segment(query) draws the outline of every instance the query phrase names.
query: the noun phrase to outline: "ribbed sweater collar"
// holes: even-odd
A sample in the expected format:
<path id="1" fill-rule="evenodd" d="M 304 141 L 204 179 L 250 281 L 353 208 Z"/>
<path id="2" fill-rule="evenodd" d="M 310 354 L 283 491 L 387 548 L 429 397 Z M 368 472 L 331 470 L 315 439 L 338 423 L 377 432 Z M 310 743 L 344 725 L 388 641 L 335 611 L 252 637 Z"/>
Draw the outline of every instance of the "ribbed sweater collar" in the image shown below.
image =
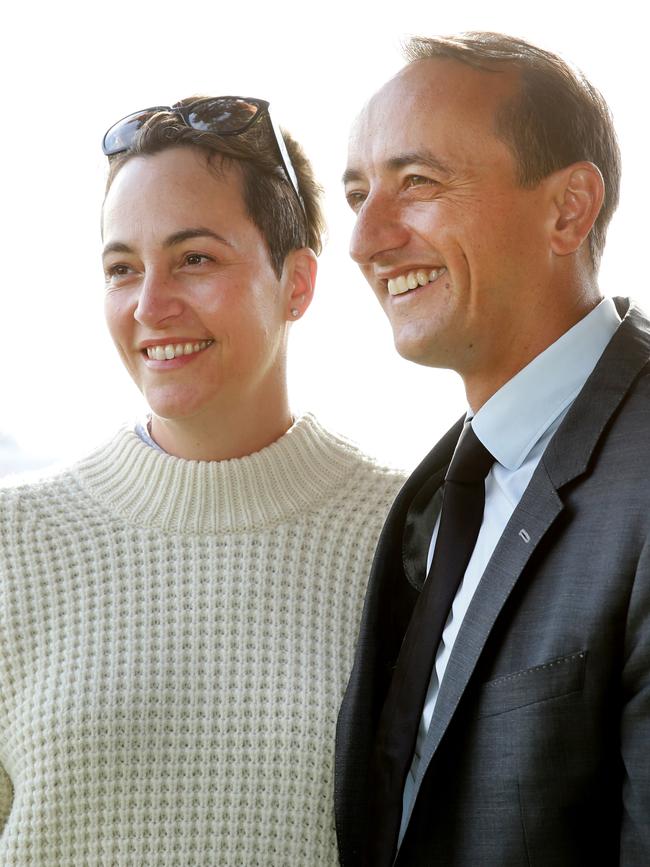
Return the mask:
<path id="1" fill-rule="evenodd" d="M 275 525 L 317 504 L 344 481 L 358 464 L 360 452 L 351 443 L 326 431 L 310 414 L 301 417 L 280 439 L 258 452 L 243 458 L 213 462 L 184 460 L 158 452 L 143 442 L 132 429 L 124 428 L 110 441 L 75 466 L 74 473 L 80 484 L 95 499 L 101 500 L 112 512 L 139 526 L 148 526 L 183 533 L 203 533 L 240 532 Z"/>

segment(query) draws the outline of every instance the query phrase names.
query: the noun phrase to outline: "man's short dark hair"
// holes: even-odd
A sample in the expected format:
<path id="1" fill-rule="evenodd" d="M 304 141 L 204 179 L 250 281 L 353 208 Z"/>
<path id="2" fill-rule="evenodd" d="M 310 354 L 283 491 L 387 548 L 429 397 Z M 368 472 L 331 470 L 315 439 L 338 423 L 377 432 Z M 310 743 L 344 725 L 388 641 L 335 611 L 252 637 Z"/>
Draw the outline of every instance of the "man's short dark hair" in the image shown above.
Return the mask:
<path id="1" fill-rule="evenodd" d="M 486 71 L 496 72 L 514 69 L 519 73 L 520 91 L 502 106 L 495 119 L 495 132 L 513 151 L 518 167 L 519 183 L 531 188 L 551 173 L 578 161 L 590 161 L 598 167 L 604 179 L 605 193 L 603 205 L 589 237 L 591 258 L 594 268 L 598 268 L 605 242 L 607 226 L 618 204 L 621 169 L 620 153 L 610 111 L 603 97 L 579 71 L 573 69 L 558 56 L 514 37 L 491 32 L 471 32 L 449 37 L 413 37 L 404 46 L 405 57 L 411 62 L 429 59 L 452 59 Z"/>
<path id="2" fill-rule="evenodd" d="M 133 157 L 151 155 L 178 146 L 195 147 L 205 152 L 209 167 L 217 173 L 232 163 L 238 166 L 241 172 L 243 198 L 248 215 L 264 237 L 268 247 L 271 263 L 277 276 L 281 274 L 285 258 L 293 250 L 308 246 L 318 255 L 322 248 L 322 237 L 325 227 L 321 204 L 322 191 L 315 179 L 312 167 L 298 143 L 283 130 L 283 138 L 296 173 L 304 209 L 282 167 L 281 159 L 268 117 L 264 116 L 254 123 L 243 135 L 222 136 L 188 127 L 175 114 L 165 111 L 153 115 L 143 126 L 129 150 L 110 157 L 107 192 L 120 169 Z M 201 97 L 183 99 L 180 104 L 190 103 Z"/>

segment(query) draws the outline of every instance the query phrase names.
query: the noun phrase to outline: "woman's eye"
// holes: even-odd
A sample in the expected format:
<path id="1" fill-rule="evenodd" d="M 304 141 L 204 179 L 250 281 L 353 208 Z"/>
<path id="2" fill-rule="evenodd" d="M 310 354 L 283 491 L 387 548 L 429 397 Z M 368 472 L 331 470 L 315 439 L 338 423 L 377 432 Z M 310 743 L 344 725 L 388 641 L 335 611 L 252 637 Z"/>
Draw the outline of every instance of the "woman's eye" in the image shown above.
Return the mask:
<path id="1" fill-rule="evenodd" d="M 131 273 L 131 269 L 130 266 L 124 263 L 117 263 L 107 267 L 105 270 L 105 275 L 108 280 L 121 278 Z"/>

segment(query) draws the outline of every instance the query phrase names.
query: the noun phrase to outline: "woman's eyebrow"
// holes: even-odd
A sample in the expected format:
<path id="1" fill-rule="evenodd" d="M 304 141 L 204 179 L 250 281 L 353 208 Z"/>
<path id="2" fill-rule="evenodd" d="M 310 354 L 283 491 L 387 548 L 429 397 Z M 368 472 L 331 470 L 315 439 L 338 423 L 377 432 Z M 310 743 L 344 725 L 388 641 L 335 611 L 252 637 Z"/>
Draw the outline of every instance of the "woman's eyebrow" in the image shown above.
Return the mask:
<path id="1" fill-rule="evenodd" d="M 104 246 L 102 253 L 102 257 L 106 257 L 110 253 L 133 253 L 133 249 L 126 244 L 122 242 L 116 241 L 117 242 L 112 242 Z"/>
<path id="2" fill-rule="evenodd" d="M 212 230 L 205 227 L 193 227 L 191 228 L 183 229 L 173 233 L 166 238 L 163 243 L 164 247 L 168 248 L 193 238 L 204 237 L 209 237 L 232 248 L 232 243 L 222 236 Z M 103 249 L 102 256 L 104 257 L 112 253 L 133 253 L 134 251 L 132 247 L 125 243 L 120 241 L 115 241 L 107 244 Z"/>

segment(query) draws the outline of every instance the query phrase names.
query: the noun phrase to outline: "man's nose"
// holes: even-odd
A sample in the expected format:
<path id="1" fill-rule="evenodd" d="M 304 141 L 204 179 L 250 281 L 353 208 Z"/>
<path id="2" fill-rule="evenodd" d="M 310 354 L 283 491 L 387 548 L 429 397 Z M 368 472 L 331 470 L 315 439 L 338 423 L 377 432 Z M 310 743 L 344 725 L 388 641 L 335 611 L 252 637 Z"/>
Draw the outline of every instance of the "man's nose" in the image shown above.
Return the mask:
<path id="1" fill-rule="evenodd" d="M 409 231 L 396 204 L 386 197 L 369 195 L 358 212 L 350 244 L 350 256 L 360 265 L 368 264 L 381 258 L 382 254 L 402 248 L 408 243 Z"/>
<path id="2" fill-rule="evenodd" d="M 150 327 L 160 327 L 168 320 L 180 315 L 184 308 L 180 287 L 172 275 L 161 269 L 152 268 L 146 271 L 142 281 L 137 305 L 134 314 L 134 318 L 143 325 Z"/>

